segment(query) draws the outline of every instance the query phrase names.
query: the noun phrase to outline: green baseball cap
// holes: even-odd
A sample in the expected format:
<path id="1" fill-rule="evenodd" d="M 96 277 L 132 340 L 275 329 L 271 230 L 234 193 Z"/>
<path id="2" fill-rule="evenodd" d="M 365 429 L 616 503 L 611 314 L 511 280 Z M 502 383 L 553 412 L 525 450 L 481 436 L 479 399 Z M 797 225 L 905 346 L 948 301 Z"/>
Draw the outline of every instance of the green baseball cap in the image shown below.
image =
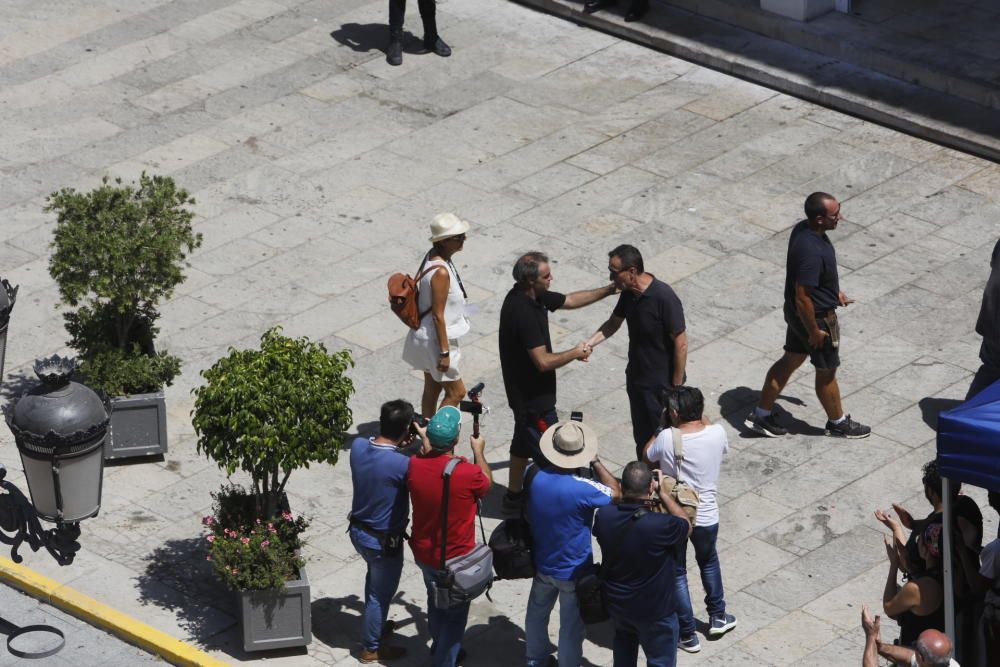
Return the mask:
<path id="1" fill-rule="evenodd" d="M 461 413 L 455 406 L 443 406 L 430 420 L 427 427 L 427 436 L 432 446 L 439 449 L 449 448 L 455 441 L 458 436 L 461 424 Z"/>

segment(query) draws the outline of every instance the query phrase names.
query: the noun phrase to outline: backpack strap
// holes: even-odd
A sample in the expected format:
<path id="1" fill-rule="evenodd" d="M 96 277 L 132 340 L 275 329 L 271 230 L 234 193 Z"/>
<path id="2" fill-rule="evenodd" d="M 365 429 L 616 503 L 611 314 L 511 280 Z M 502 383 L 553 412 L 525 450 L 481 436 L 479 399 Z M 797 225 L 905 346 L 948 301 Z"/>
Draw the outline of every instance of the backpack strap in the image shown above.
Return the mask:
<path id="1" fill-rule="evenodd" d="M 448 266 L 436 264 L 424 269 L 430 258 L 430 250 L 425 255 L 414 278 L 414 290 L 417 301 L 419 304 L 419 284 L 421 279 L 426 275 L 437 270 L 439 268 L 446 268 Z M 431 312 L 432 308 L 429 308 L 424 311 L 418 313 L 418 320 L 422 321 L 425 316 Z M 446 265 L 452 265 L 449 260 Z M 458 284 L 462 287 L 460 279 Z M 463 286 L 463 296 L 465 294 Z"/>
<path id="2" fill-rule="evenodd" d="M 520 516 L 522 520 L 526 520 L 526 509 L 529 498 L 529 491 L 531 484 L 539 470 L 539 465 L 533 462 L 528 468 L 524 476 L 522 490 L 525 495 L 520 508 Z"/>
<path id="3" fill-rule="evenodd" d="M 442 474 L 443 480 L 443 494 L 442 501 L 443 505 L 442 514 L 442 531 L 441 544 L 440 571 L 446 570 L 446 549 L 448 529 L 448 511 L 450 492 L 450 481 L 455 469 L 461 461 L 457 458 L 452 458 L 446 465 Z"/>
<path id="4" fill-rule="evenodd" d="M 674 456 L 676 468 L 676 478 L 680 483 L 681 479 L 681 466 L 684 461 L 683 436 L 680 430 L 674 427 L 670 427 L 672 439 Z"/>

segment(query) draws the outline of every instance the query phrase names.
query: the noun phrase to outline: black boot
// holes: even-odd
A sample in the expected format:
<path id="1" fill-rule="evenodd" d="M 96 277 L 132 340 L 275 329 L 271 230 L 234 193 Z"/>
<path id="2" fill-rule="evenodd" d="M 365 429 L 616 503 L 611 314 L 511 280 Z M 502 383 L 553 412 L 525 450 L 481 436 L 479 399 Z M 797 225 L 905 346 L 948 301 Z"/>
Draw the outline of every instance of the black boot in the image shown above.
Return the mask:
<path id="1" fill-rule="evenodd" d="M 432 52 L 442 57 L 448 57 L 453 53 L 449 45 L 448 45 L 438 36 L 431 38 L 425 36 L 424 41 L 424 48 L 428 51 Z"/>
<path id="2" fill-rule="evenodd" d="M 390 38 L 386 54 L 386 59 L 389 65 L 398 66 L 402 64 L 402 30 L 390 29 Z"/>

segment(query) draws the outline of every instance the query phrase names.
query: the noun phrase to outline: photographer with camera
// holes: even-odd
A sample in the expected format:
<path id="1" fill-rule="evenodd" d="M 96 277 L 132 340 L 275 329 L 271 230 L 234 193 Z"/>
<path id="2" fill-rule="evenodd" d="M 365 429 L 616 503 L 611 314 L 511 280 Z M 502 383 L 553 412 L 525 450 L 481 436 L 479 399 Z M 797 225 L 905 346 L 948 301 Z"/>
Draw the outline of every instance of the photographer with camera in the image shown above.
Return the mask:
<path id="1" fill-rule="evenodd" d="M 422 572 L 428 594 L 428 624 L 431 637 L 431 667 L 455 667 L 469 614 L 470 599 L 456 601 L 454 593 L 459 577 L 453 576 L 451 581 L 446 580 L 454 563 L 480 549 L 489 549 L 476 543 L 475 524 L 479 500 L 485 497 L 492 485 L 492 473 L 485 457 L 485 439 L 475 431 L 471 439 L 474 464 L 454 454 L 458 442 L 461 424 L 461 412 L 453 406 L 444 406 L 430 419 L 426 431 L 430 450 L 410 459 L 407 477 L 413 508 L 413 521 L 410 545 L 415 559 Z M 492 575 L 492 560 L 482 567 Z"/>
<path id="2" fill-rule="evenodd" d="M 358 437 L 351 444 L 350 455 L 353 495 L 349 532 L 352 543 L 367 564 L 361 663 L 372 663 L 403 657 L 406 652 L 402 647 L 382 646 L 380 637 L 392 626 L 386 626 L 390 602 L 397 590 L 403 565 L 403 546 L 409 511 L 407 480 L 409 457 L 400 450 L 416 438 L 422 440 L 424 449 L 430 449 L 425 430 L 415 422 L 413 405 L 403 400 L 394 400 L 382 404 L 378 436 L 372 438 Z"/>
<path id="3" fill-rule="evenodd" d="M 681 386 L 663 391 L 665 428 L 646 444 L 644 459 L 651 465 L 658 464 L 664 476 L 686 483 L 698 493 L 697 513 L 690 539 L 693 546 L 705 593 L 705 601 L 709 618 L 708 636 L 716 639 L 736 626 L 736 617 L 726 612 L 720 562 L 716 547 L 719 529 L 719 511 L 717 501 L 717 486 L 723 458 L 729 447 L 725 431 L 719 424 L 707 425 L 703 419 L 704 399 L 700 390 L 694 387 Z M 676 601 L 680 635 L 680 648 L 691 654 L 701 650 L 688 588 L 686 562 L 686 543 L 678 550 L 676 566 Z"/>
<path id="4" fill-rule="evenodd" d="M 601 549 L 603 561 L 601 570 L 602 586 L 607 609 L 615 626 L 613 649 L 615 667 L 636 666 L 638 658 L 638 649 L 641 644 L 650 667 L 675 667 L 679 626 L 675 606 L 675 553 L 685 544 L 693 526 L 685 511 L 659 482 L 660 471 L 651 471 L 644 462 L 634 461 L 625 466 L 622 476 L 621 485 L 623 497 L 621 503 L 600 508 L 596 514 L 593 531 Z M 661 505 L 667 513 L 653 511 L 656 504 Z"/>
<path id="5" fill-rule="evenodd" d="M 591 527 L 595 510 L 620 497 L 620 484 L 598 459 L 598 440 L 595 432 L 582 422 L 582 414 L 574 413 L 574 419 L 553 425 L 542 434 L 538 447 L 550 465 L 534 464 L 526 472 L 527 514 L 531 527 L 535 573 L 529 597 L 525 623 L 527 667 L 545 667 L 552 662 L 548 632 L 549 618 L 558 596 L 560 607 L 558 667 L 579 667 L 583 658 L 584 621 L 581 615 L 577 594 L 578 582 L 583 575 L 594 571 L 591 537 Z M 598 482 L 578 476 L 577 470 L 590 465 Z"/>

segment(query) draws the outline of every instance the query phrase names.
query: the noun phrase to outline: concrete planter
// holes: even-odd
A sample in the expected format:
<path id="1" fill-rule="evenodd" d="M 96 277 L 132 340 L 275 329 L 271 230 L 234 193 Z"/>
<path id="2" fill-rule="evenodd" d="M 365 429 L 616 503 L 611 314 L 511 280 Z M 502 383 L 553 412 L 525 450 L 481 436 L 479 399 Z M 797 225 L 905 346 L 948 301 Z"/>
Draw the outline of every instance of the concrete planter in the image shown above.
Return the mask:
<path id="1" fill-rule="evenodd" d="M 310 587 L 304 566 L 298 580 L 287 582 L 282 590 L 272 591 L 245 591 L 237 594 L 244 648 L 246 652 L 306 646 L 311 643 L 311 606 Z"/>
<path id="2" fill-rule="evenodd" d="M 112 409 L 110 434 L 105 445 L 105 460 L 120 459 L 165 454 L 168 448 L 166 422 L 165 396 L 163 391 L 152 393 L 115 397 L 111 398 Z"/>

